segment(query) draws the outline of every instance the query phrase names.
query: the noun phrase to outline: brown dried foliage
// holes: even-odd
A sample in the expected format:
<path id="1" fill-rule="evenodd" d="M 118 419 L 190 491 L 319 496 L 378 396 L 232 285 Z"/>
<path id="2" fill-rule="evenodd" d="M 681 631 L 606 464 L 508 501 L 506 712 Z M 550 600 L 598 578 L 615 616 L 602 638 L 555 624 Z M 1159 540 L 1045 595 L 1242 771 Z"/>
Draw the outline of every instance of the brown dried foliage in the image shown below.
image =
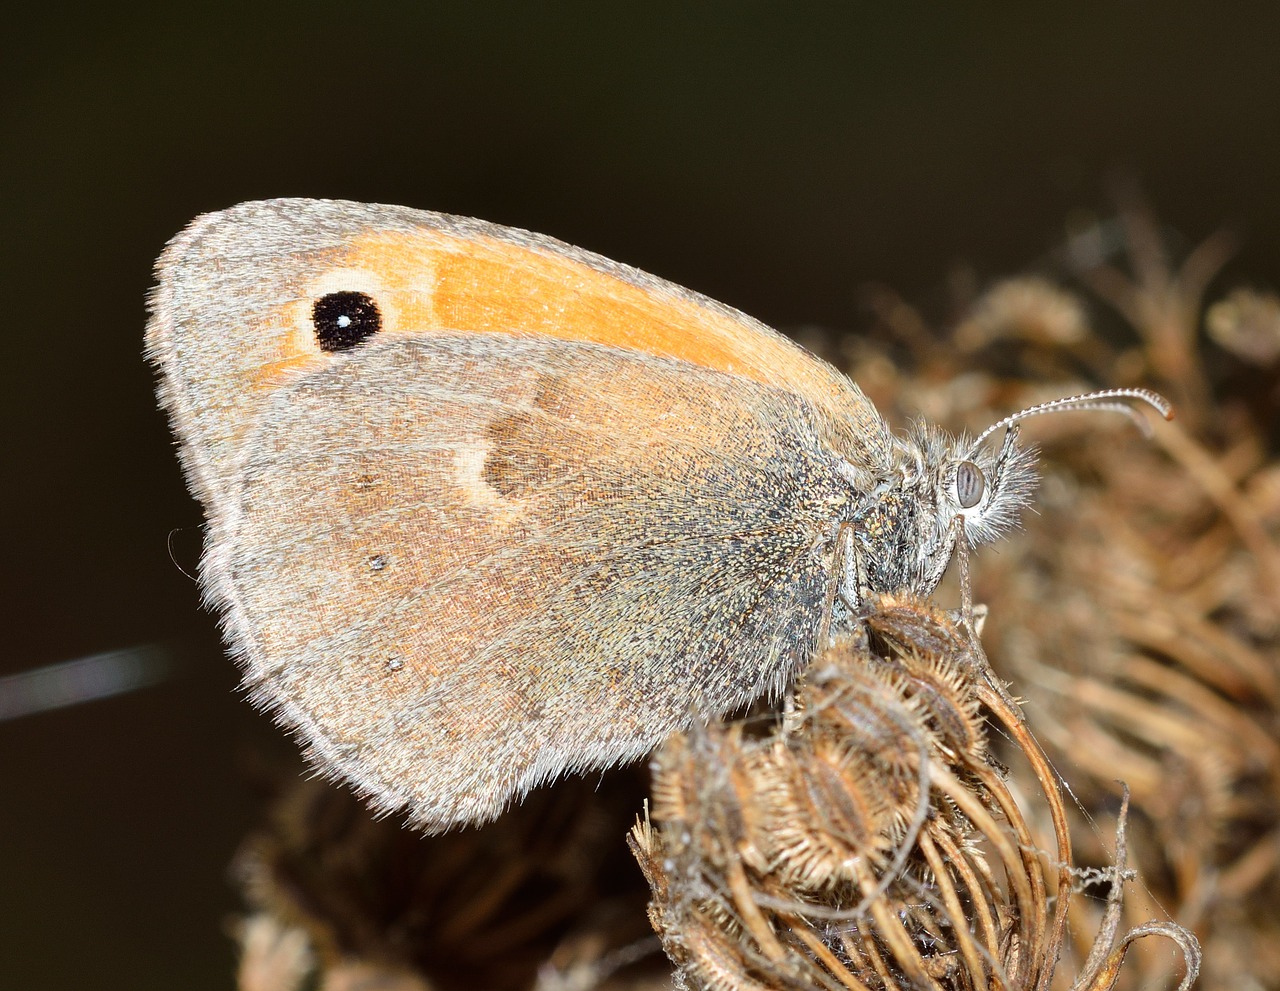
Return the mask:
<path id="1" fill-rule="evenodd" d="M 991 412 L 1102 385 L 1147 385 L 1174 398 L 1178 418 L 1146 439 L 1120 421 L 1092 415 L 1041 418 L 1023 432 L 1043 445 L 1044 484 L 1024 531 L 975 563 L 976 597 L 992 607 L 983 641 L 996 669 L 1027 698 L 1027 720 L 1079 801 L 1071 825 L 1083 863 L 1107 864 L 1093 822 L 1111 819 L 1125 783 L 1132 792 L 1130 859 L 1141 880 L 1126 900 L 1130 924 L 1164 914 L 1195 931 L 1205 947 L 1203 988 L 1280 987 L 1280 715 L 1280 307 L 1274 295 L 1237 287 L 1206 308 L 1203 294 L 1229 252 L 1230 237 L 1215 235 L 1174 264 L 1149 210 L 1128 190 L 1117 222 L 1082 227 L 1067 243 L 1057 284 L 1040 276 L 998 284 L 984 296 L 958 302 L 961 350 L 939 346 L 920 314 L 883 289 L 869 296 L 886 334 L 881 347 L 861 343 L 851 356 L 854 377 L 869 369 L 881 403 L 911 410 L 926 396 L 942 421 L 982 425 Z M 1168 971 L 1169 960 L 1144 951 L 1122 987 L 1146 986 Z M 1099 914 L 1100 908 L 1082 900 L 1076 918 Z M 890 340 L 898 343 L 893 365 L 884 360 Z"/>
<path id="2" fill-rule="evenodd" d="M 1067 929 L 1067 907 L 1075 884 L 1064 805 L 1053 774 L 1012 701 L 991 678 L 978 641 L 950 615 L 905 595 L 874 603 L 867 618 L 867 637 L 842 641 L 811 667 L 801 684 L 792 718 L 767 720 L 762 726 L 718 723 L 671 739 L 655 757 L 652 816 L 633 829 L 632 846 L 654 893 L 649 913 L 684 987 L 716 991 L 748 989 L 1032 989 L 1052 986 Z M 1193 975 L 1195 943 L 1173 927 L 1156 925 L 1115 942 L 1121 915 L 1115 910 L 1096 932 L 1096 947 L 1068 984 L 1074 989 L 1111 989 L 1131 939 L 1159 931 L 1184 943 Z M 1048 821 L 1047 836 L 1033 829 L 1002 765 L 987 750 L 988 719 L 1022 750 Z M 1109 878 L 1119 907 L 1122 867 Z"/>
<path id="3" fill-rule="evenodd" d="M 602 783 L 578 779 L 534 794 L 496 824 L 427 838 L 391 819 L 377 819 L 345 790 L 321 781 L 297 781 L 279 788 L 266 824 L 247 840 L 237 859 L 236 872 L 251 913 L 237 926 L 242 955 L 238 987 L 243 991 L 355 990 L 430 991 L 521 988 L 557 991 L 663 988 L 668 982 L 655 939 L 644 923 L 644 894 L 621 841 L 644 786 L 643 774 L 620 774 Z"/>

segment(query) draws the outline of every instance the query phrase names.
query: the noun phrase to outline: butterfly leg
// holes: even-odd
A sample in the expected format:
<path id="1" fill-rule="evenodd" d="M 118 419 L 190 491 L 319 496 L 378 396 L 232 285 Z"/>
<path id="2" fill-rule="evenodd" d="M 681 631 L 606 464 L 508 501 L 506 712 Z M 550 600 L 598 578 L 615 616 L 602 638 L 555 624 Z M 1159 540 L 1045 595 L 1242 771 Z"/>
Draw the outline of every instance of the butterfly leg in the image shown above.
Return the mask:
<path id="1" fill-rule="evenodd" d="M 955 555 L 958 559 L 961 598 L 960 619 L 966 629 L 975 640 L 980 636 L 989 610 L 985 604 L 973 604 L 970 563 L 970 545 L 967 538 L 962 514 L 953 518 L 951 526 L 955 533 Z"/>
<path id="2" fill-rule="evenodd" d="M 840 605 L 855 617 L 863 599 L 860 578 L 863 573 L 859 559 L 859 553 L 855 539 L 855 522 L 845 521 L 840 524 L 836 534 L 831 573 L 815 643 L 815 652 L 820 653 L 832 644 L 836 608 Z"/>

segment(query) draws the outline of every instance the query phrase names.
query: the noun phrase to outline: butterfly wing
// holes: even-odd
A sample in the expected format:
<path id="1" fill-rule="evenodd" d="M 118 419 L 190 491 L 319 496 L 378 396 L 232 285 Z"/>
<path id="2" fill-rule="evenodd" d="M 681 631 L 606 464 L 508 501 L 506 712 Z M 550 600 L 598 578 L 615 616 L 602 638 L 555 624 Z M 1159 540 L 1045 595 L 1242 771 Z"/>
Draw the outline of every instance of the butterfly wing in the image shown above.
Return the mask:
<path id="1" fill-rule="evenodd" d="M 429 827 L 492 817 L 512 797 L 563 771 L 637 757 L 693 713 L 715 713 L 777 687 L 811 654 L 822 601 L 830 586 L 830 535 L 851 496 L 847 465 L 872 465 L 889 442 L 883 422 L 851 383 L 774 332 L 687 290 L 536 235 L 398 208 L 310 201 L 272 201 L 201 218 L 163 256 L 148 337 L 191 483 L 210 517 L 204 575 L 256 699 L 299 732 L 319 766 L 352 782 L 382 809 L 404 808 Z M 326 354 L 315 343 L 315 304 L 327 294 L 353 291 L 377 301 L 382 332 L 353 350 Z"/>
<path id="2" fill-rule="evenodd" d="M 593 342 L 673 358 L 792 392 L 827 408 L 834 444 L 854 464 L 885 464 L 890 454 L 889 432 L 874 408 L 847 378 L 759 321 L 688 289 L 548 237 L 470 219 L 393 206 L 326 200 L 284 199 L 247 203 L 199 218 L 169 244 L 157 264 L 159 283 L 152 295 L 146 352 L 162 373 L 159 394 L 183 443 L 181 454 L 190 484 L 213 521 L 237 486 L 245 436 L 281 386 L 334 360 L 316 344 L 314 304 L 328 293 L 356 291 L 370 295 L 382 312 L 381 338 L 441 333 L 506 334 Z"/>
<path id="3" fill-rule="evenodd" d="M 353 782 L 384 808 L 406 806 L 425 825 L 490 818 L 514 796 L 565 770 L 609 765 L 643 753 L 694 713 L 717 713 L 780 686 L 811 653 L 830 574 L 830 531 L 850 495 L 821 445 L 813 411 L 791 396 L 718 373 L 609 348 L 495 336 L 389 341 L 295 383 L 268 410 L 251 438 L 238 511 L 210 552 L 208 576 L 257 699 L 299 730 L 321 764 Z"/>

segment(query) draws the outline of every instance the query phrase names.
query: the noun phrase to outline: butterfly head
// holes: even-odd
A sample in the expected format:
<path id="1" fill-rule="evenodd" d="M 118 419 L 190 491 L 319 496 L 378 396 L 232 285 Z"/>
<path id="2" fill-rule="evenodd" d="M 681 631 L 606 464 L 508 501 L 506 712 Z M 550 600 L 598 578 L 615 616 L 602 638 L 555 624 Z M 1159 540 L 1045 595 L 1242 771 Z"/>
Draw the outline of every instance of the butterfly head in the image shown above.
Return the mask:
<path id="1" fill-rule="evenodd" d="M 913 461 L 904 472 L 904 485 L 919 503 L 915 590 L 927 595 L 938 585 L 961 537 L 969 548 L 997 540 L 1017 526 L 1022 510 L 1029 505 L 1038 480 L 1036 450 L 1018 443 L 1019 429 L 1015 423 L 1008 426 L 998 446 L 989 443 L 986 437 L 976 441 L 966 436 L 954 437 L 937 428 L 919 422 L 903 442 Z"/>
<path id="2" fill-rule="evenodd" d="M 1150 429 L 1129 402 L 1136 400 L 1151 405 L 1167 418 L 1171 416 L 1169 404 L 1155 393 L 1138 389 L 1117 389 L 1060 399 L 1027 408 L 995 423 L 975 439 L 953 436 L 922 421 L 894 442 L 893 469 L 852 519 L 856 578 L 859 593 L 910 590 L 926 596 L 935 590 L 959 544 L 964 549 L 993 541 L 1014 529 L 1038 481 L 1036 451 L 1018 443 L 1020 421 L 1043 413 L 1100 408 L 1127 414 L 1146 430 Z"/>

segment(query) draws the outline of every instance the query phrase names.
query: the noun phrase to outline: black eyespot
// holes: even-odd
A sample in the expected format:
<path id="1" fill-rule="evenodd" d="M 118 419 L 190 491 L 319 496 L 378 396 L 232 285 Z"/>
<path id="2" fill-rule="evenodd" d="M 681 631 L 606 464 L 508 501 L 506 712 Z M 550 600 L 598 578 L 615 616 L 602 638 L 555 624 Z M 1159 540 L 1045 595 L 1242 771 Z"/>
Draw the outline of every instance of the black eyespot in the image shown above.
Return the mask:
<path id="1" fill-rule="evenodd" d="M 985 478 L 980 468 L 974 463 L 966 461 L 957 465 L 955 484 L 957 500 L 962 508 L 970 509 L 978 505 L 984 495 L 985 487 Z"/>
<path id="2" fill-rule="evenodd" d="M 375 300 L 365 293 L 353 291 L 344 291 L 327 294 L 315 302 L 313 309 L 313 323 L 318 344 L 324 352 L 337 352 L 349 350 L 378 333 L 381 327 L 381 315 Z"/>

